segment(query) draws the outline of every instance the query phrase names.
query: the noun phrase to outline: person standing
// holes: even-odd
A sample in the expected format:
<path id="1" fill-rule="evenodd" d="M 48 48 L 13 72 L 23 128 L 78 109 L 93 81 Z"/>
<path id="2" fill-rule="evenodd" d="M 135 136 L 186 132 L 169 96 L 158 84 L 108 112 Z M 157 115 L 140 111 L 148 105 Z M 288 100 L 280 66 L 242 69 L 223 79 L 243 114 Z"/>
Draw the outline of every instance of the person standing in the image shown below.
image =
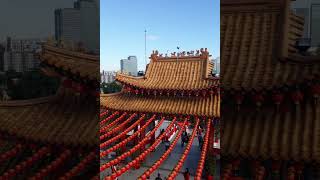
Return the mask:
<path id="1" fill-rule="evenodd" d="M 190 169 L 186 168 L 186 171 L 183 173 L 184 177 L 185 180 L 189 180 L 190 179 L 190 175 L 189 170 Z"/>
<path id="2" fill-rule="evenodd" d="M 200 132 L 198 132 L 198 137 L 199 149 L 201 150 L 202 149 L 203 141 L 202 133 Z"/>
<path id="3" fill-rule="evenodd" d="M 181 139 L 181 147 L 184 147 L 184 144 L 186 140 L 186 135 L 187 137 L 185 130 L 182 134 Z"/>
<path id="4" fill-rule="evenodd" d="M 162 180 L 160 173 L 158 173 L 158 175 L 155 180 Z"/>

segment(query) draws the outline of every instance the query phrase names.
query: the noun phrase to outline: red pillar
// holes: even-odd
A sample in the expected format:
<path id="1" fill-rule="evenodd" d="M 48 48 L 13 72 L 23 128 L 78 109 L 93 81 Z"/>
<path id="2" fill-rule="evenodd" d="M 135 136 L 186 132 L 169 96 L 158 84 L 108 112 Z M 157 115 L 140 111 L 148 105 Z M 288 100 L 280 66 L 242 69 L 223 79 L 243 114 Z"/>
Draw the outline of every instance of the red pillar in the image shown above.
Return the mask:
<path id="1" fill-rule="evenodd" d="M 145 130 L 142 130 L 140 134 L 140 142 L 144 139 L 146 134 Z M 145 124 L 146 123 L 145 120 L 142 120 L 140 123 L 140 127 L 143 127 Z M 140 153 L 144 152 L 145 148 L 145 146 L 142 146 L 140 149 Z"/>
<path id="2" fill-rule="evenodd" d="M 138 136 L 134 137 L 133 141 L 134 143 L 135 146 L 138 142 L 138 138 L 136 137 Z M 134 129 L 133 133 L 134 133 L 138 131 L 138 127 L 137 125 Z M 140 126 L 140 128 L 141 128 L 141 127 Z"/>
<path id="3" fill-rule="evenodd" d="M 153 134 L 151 137 L 150 144 L 153 144 L 155 141 L 155 136 L 157 135 Z M 155 127 L 155 121 L 154 121 L 150 124 L 152 125 L 151 129 L 154 129 Z"/>
<path id="4" fill-rule="evenodd" d="M 126 152 L 127 149 L 125 144 L 122 148 L 121 146 L 121 151 L 122 153 Z M 121 138 L 121 142 L 122 141 L 126 139 L 126 135 L 125 137 Z"/>

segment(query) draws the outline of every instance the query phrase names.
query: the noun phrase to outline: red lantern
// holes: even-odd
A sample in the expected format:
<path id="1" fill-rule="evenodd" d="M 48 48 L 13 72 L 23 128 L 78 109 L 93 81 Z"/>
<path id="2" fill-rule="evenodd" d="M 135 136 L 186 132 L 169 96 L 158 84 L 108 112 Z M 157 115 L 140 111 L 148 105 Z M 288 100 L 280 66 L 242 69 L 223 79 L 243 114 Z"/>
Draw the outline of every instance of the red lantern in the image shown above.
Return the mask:
<path id="1" fill-rule="evenodd" d="M 264 99 L 265 98 L 261 95 L 263 94 L 257 93 L 253 96 L 253 99 L 257 106 L 261 106 L 262 103 Z"/>
<path id="2" fill-rule="evenodd" d="M 272 170 L 277 172 L 281 170 L 280 169 L 281 165 L 279 161 L 273 161 L 272 164 Z"/>
<path id="3" fill-rule="evenodd" d="M 294 92 L 293 92 L 291 96 L 294 102 L 294 103 L 298 105 L 300 102 L 301 101 L 303 100 L 303 95 L 300 91 L 296 91 Z"/>
<path id="4" fill-rule="evenodd" d="M 64 84 L 62 85 L 66 88 L 72 88 L 72 81 L 69 79 L 65 79 L 62 84 Z"/>
<path id="5" fill-rule="evenodd" d="M 206 90 L 202 90 L 201 93 L 202 96 L 205 97 L 207 93 L 207 91 Z"/>
<path id="6" fill-rule="evenodd" d="M 312 93 L 315 98 L 318 98 L 320 94 L 320 84 L 316 84 L 312 85 L 311 89 Z"/>
<path id="7" fill-rule="evenodd" d="M 242 94 L 243 93 L 237 93 L 235 96 L 236 102 L 238 105 L 242 104 L 244 97 Z"/>

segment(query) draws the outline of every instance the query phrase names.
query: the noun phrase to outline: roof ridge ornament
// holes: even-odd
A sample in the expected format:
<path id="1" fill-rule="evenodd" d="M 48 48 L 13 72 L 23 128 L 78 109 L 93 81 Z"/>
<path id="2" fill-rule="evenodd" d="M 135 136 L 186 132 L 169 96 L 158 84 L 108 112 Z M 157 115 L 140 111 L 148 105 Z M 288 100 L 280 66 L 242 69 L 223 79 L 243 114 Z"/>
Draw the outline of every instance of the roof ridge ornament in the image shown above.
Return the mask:
<path id="1" fill-rule="evenodd" d="M 207 48 L 202 48 L 200 49 L 201 55 L 200 56 L 206 59 L 209 57 L 209 53 Z"/>
<path id="2" fill-rule="evenodd" d="M 156 60 L 157 60 L 159 54 L 158 50 L 153 50 L 151 55 L 151 59 Z"/>
<path id="3" fill-rule="evenodd" d="M 179 52 L 164 53 L 166 54 L 160 53 L 159 54 L 158 50 L 153 50 L 151 55 L 151 59 L 156 60 L 159 58 L 162 59 L 167 59 L 180 57 L 184 58 L 189 57 L 200 57 L 205 59 L 209 57 L 209 53 L 207 48 L 202 48 L 198 50 L 185 51 Z"/>

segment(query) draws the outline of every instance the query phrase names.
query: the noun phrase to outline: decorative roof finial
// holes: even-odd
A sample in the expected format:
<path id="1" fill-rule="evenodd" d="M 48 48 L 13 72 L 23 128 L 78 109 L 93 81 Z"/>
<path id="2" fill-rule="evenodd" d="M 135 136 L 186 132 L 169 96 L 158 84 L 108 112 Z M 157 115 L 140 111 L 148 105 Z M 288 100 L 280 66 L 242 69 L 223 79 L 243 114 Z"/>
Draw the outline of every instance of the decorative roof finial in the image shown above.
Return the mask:
<path id="1" fill-rule="evenodd" d="M 196 50 L 196 56 L 199 56 L 200 54 L 200 50 Z"/>

